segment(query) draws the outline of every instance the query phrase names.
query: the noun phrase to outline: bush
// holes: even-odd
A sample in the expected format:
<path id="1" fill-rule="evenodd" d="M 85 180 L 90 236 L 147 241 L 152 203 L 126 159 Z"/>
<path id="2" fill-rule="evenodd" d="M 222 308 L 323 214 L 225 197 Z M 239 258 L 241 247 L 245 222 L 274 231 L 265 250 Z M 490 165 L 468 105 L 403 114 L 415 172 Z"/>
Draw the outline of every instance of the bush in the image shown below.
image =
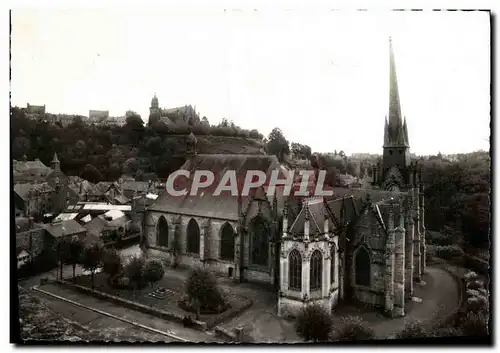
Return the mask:
<path id="1" fill-rule="evenodd" d="M 428 238 L 433 245 L 437 245 L 442 246 L 452 245 L 453 241 L 453 237 L 449 236 L 436 232 L 429 232 L 428 237 Z"/>
<path id="2" fill-rule="evenodd" d="M 162 263 L 161 260 L 157 259 L 150 259 L 145 262 L 145 264 L 143 270 L 144 281 L 145 280 L 151 283 L 155 282 L 163 278 L 165 271 Z"/>
<path id="3" fill-rule="evenodd" d="M 490 265 L 489 267 L 489 262 L 485 261 L 482 260 L 476 257 L 466 254 L 464 258 L 465 261 L 464 266 L 465 266 L 474 270 L 474 271 L 483 275 L 488 275 L 489 273 Z"/>
<path id="4" fill-rule="evenodd" d="M 130 282 L 134 284 L 137 289 L 143 286 L 145 281 L 144 280 L 143 271 L 145 264 L 145 260 L 143 256 L 133 256 L 127 264 L 124 269 L 125 274 L 129 278 Z"/>
<path id="5" fill-rule="evenodd" d="M 482 338 L 488 336 L 488 316 L 484 313 L 476 313 L 469 311 L 462 319 L 459 326 L 464 335 L 468 337 L 473 337 Z"/>
<path id="6" fill-rule="evenodd" d="M 480 295 L 479 291 L 472 289 L 468 289 L 466 292 L 467 296 L 470 297 L 475 297 Z"/>
<path id="7" fill-rule="evenodd" d="M 464 278 L 464 280 L 468 282 L 469 281 L 477 279 L 479 277 L 477 273 L 473 271 L 469 271 L 463 276 Z"/>
<path id="8" fill-rule="evenodd" d="M 366 324 L 360 317 L 354 316 L 350 316 L 341 319 L 341 324 L 337 331 L 335 336 L 338 340 L 343 341 L 348 341 L 369 340 L 375 337 L 374 331 L 369 327 Z"/>
<path id="9" fill-rule="evenodd" d="M 458 337 L 463 335 L 462 331 L 458 328 L 452 327 L 445 327 L 441 328 L 437 328 L 433 329 L 432 336 L 435 337 Z"/>
<path id="10" fill-rule="evenodd" d="M 192 270 L 188 278 L 186 285 L 187 300 L 191 303 L 193 300 L 197 300 L 200 305 L 200 311 L 216 312 L 220 312 L 223 307 L 225 306 L 224 299 L 217 285 L 215 276 L 211 272 L 206 269 L 200 267 Z"/>
<path id="11" fill-rule="evenodd" d="M 466 285 L 467 289 L 477 290 L 485 288 L 484 287 L 484 282 L 479 280 L 474 280 L 472 281 L 468 281 Z"/>
<path id="12" fill-rule="evenodd" d="M 123 270 L 122 261 L 122 260 L 118 252 L 113 248 L 109 249 L 108 249 L 104 252 L 103 261 L 103 272 L 107 273 L 110 277 L 112 277 L 118 274 Z"/>
<path id="13" fill-rule="evenodd" d="M 419 321 L 413 321 L 407 324 L 406 324 L 404 328 L 401 332 L 396 335 L 396 338 L 401 339 L 418 338 L 431 336 L 433 334 Z"/>
<path id="14" fill-rule="evenodd" d="M 296 320 L 296 331 L 298 335 L 306 341 L 312 341 L 319 342 L 328 340 L 332 331 L 332 326 L 333 322 L 331 314 L 321 306 L 315 303 L 305 307 L 299 314 Z"/>
<path id="15" fill-rule="evenodd" d="M 467 310 L 470 311 L 478 313 L 480 312 L 483 313 L 488 313 L 489 307 L 489 302 L 487 298 L 487 297 L 478 294 L 477 296 L 470 296 L 467 300 Z"/>
<path id="16" fill-rule="evenodd" d="M 435 247 L 436 255 L 441 258 L 443 259 L 450 260 L 459 260 L 463 258 L 464 254 L 463 250 L 457 245 L 449 245 L 445 246 L 437 246 Z"/>

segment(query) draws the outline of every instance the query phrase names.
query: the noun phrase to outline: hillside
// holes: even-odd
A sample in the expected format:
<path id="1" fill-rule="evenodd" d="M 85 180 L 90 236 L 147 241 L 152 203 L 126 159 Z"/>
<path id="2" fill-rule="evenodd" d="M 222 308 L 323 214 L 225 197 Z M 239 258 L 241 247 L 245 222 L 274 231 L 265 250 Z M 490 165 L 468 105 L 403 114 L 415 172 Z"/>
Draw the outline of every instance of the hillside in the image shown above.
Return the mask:
<path id="1" fill-rule="evenodd" d="M 21 109 L 11 108 L 12 156 L 15 160 L 39 160 L 49 167 L 55 152 L 60 160 L 62 171 L 67 175 L 76 175 L 92 182 L 117 180 L 124 173 L 140 178 L 140 173 L 154 173 L 161 178 L 166 178 L 172 172 L 176 170 L 186 161 L 187 137 L 192 130 L 198 139 L 197 152 L 205 154 L 261 154 L 262 136 L 255 130 L 246 130 L 235 127 L 225 127 L 196 125 L 192 126 L 182 125 L 168 126 L 161 124 L 150 126 L 143 126 L 142 120 L 137 117 L 130 119 L 125 126 L 99 126 L 84 124 L 78 120 L 67 126 L 47 122 L 42 119 L 28 119 Z"/>

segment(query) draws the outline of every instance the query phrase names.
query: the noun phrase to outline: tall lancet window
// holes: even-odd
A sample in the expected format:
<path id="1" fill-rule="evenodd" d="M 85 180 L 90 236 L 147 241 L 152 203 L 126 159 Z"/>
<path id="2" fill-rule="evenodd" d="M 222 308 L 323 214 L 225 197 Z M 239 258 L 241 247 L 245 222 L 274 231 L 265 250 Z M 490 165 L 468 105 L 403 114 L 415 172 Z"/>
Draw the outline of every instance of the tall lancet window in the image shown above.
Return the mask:
<path id="1" fill-rule="evenodd" d="M 290 252 L 289 257 L 289 290 L 298 291 L 302 291 L 302 259 L 300 253 L 295 249 Z"/>
<path id="2" fill-rule="evenodd" d="M 168 247 L 168 237 L 169 233 L 168 224 L 166 220 L 163 216 L 161 216 L 158 222 L 157 229 L 157 242 L 158 246 L 164 247 Z"/>
<path id="3" fill-rule="evenodd" d="M 188 253 L 199 254 L 200 248 L 200 229 L 197 223 L 194 219 L 191 219 L 188 224 L 187 229 L 187 251 Z"/>
<path id="4" fill-rule="evenodd" d="M 368 286 L 370 285 L 370 278 L 371 264 L 369 255 L 367 249 L 363 246 L 356 252 L 355 265 L 355 282 L 357 285 Z"/>
<path id="5" fill-rule="evenodd" d="M 322 255 L 319 250 L 315 250 L 311 256 L 310 265 L 310 291 L 316 291 L 321 289 L 322 273 Z"/>

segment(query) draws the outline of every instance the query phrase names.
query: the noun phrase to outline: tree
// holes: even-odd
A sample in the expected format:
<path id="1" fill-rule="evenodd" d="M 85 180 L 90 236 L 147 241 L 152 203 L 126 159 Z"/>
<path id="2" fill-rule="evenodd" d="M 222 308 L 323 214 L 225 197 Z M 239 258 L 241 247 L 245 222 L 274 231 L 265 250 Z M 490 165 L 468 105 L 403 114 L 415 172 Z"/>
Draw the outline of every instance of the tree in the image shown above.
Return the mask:
<path id="1" fill-rule="evenodd" d="M 309 146 L 298 143 L 293 142 L 290 149 L 293 154 L 296 158 L 306 159 L 310 159 L 312 154 L 311 149 Z"/>
<path id="2" fill-rule="evenodd" d="M 12 145 L 12 149 L 13 157 L 17 159 L 20 159 L 23 155 L 27 155 L 29 153 L 30 149 L 30 141 L 27 137 L 19 136 L 14 139 L 14 141 Z"/>
<path id="3" fill-rule="evenodd" d="M 163 278 L 165 271 L 162 263 L 161 260 L 157 259 L 150 259 L 145 262 L 145 263 L 143 271 L 144 278 L 146 281 L 151 283 L 151 286 L 153 286 L 153 282 L 155 282 Z"/>
<path id="4" fill-rule="evenodd" d="M 60 268 L 60 279 L 63 280 L 63 265 L 67 263 L 70 258 L 70 241 L 68 238 L 62 237 L 58 242 L 56 246 L 56 253 Z"/>
<path id="5" fill-rule="evenodd" d="M 277 156 L 279 161 L 284 161 L 285 156 L 290 152 L 289 143 L 284 136 L 282 131 L 278 128 L 274 128 L 268 137 L 268 140 L 266 148 L 268 153 Z"/>
<path id="6" fill-rule="evenodd" d="M 89 181 L 93 183 L 98 183 L 98 182 L 103 180 L 104 179 L 102 173 L 94 166 L 90 164 L 86 164 L 88 165 L 85 165 L 84 169 L 81 175 L 81 178 Z"/>
<path id="7" fill-rule="evenodd" d="M 296 320 L 296 331 L 298 335 L 306 341 L 325 342 L 329 340 L 332 329 L 333 321 L 331 314 L 323 307 L 315 303 L 313 303 L 302 309 Z"/>
<path id="8" fill-rule="evenodd" d="M 69 257 L 67 262 L 72 265 L 73 275 L 73 281 L 77 280 L 76 279 L 75 274 L 76 265 L 80 263 L 81 258 L 83 250 L 83 245 L 81 241 L 78 236 L 73 236 L 69 244 Z"/>
<path id="9" fill-rule="evenodd" d="M 142 129 L 144 125 L 144 121 L 142 119 L 139 114 L 132 112 L 134 113 L 126 117 L 126 127 L 133 130 Z"/>
<path id="10" fill-rule="evenodd" d="M 198 301 L 200 310 L 204 309 L 213 312 L 217 312 L 224 304 L 224 300 L 220 291 L 217 285 L 215 276 L 206 268 L 198 267 L 192 270 L 187 280 L 186 287 L 186 291 L 189 303 L 191 303 L 195 300 Z"/>
<path id="11" fill-rule="evenodd" d="M 111 279 L 122 271 L 122 262 L 121 258 L 119 254 L 115 248 L 110 248 L 105 251 L 103 257 L 103 272 L 109 275 L 108 281 L 112 280 Z"/>
<path id="12" fill-rule="evenodd" d="M 135 256 L 130 259 L 124 270 L 126 275 L 129 279 L 131 283 L 134 283 L 134 290 L 142 286 L 144 281 L 143 271 L 145 264 L 145 260 L 143 256 Z"/>
<path id="13" fill-rule="evenodd" d="M 103 259 L 104 249 L 103 245 L 100 241 L 96 241 L 84 247 L 82 255 L 82 265 L 84 269 L 90 271 L 91 273 L 92 291 L 94 288 L 94 279 L 95 271 L 103 265 Z"/>

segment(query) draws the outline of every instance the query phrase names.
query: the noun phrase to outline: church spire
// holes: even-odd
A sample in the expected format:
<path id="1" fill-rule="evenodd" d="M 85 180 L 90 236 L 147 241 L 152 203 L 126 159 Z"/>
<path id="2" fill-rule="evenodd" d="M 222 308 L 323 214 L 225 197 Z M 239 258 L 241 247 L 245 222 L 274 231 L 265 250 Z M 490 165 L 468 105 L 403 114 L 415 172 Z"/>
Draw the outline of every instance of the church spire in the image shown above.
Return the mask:
<path id="1" fill-rule="evenodd" d="M 51 162 L 51 165 L 54 170 L 60 170 L 60 161 L 58 159 L 56 152 L 54 152 L 53 158 Z"/>
<path id="2" fill-rule="evenodd" d="M 390 75 L 389 102 L 389 117 L 388 122 L 385 127 L 384 145 L 385 147 L 394 146 L 402 146 L 409 147 L 407 138 L 406 123 L 403 123 L 400 101 L 395 61 L 391 37 L 389 37 L 389 53 Z"/>

